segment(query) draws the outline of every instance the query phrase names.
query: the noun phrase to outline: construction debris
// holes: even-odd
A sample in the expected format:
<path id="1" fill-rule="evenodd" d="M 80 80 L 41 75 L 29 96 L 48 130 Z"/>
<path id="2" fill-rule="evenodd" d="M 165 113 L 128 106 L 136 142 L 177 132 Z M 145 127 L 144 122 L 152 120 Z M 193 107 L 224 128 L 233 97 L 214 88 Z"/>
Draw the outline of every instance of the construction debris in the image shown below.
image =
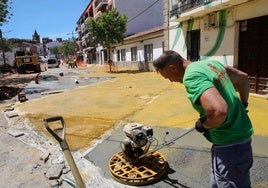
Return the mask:
<path id="1" fill-rule="evenodd" d="M 64 92 L 66 90 L 54 90 L 56 91 L 42 92 L 41 95 L 43 95 L 56 94 Z"/>
<path id="2" fill-rule="evenodd" d="M 10 111 L 14 111 L 14 107 L 7 107 L 9 108 L 5 108 L 4 111 L 5 112 Z"/>
<path id="3" fill-rule="evenodd" d="M 65 174 L 69 173 L 71 170 L 69 166 L 65 166 L 62 170 L 62 173 Z"/>
<path id="4" fill-rule="evenodd" d="M 48 179 L 51 180 L 59 179 L 62 174 L 62 169 L 64 168 L 64 164 L 55 164 L 51 166 L 45 174 Z"/>
<path id="5" fill-rule="evenodd" d="M 50 153 L 48 152 L 42 152 L 41 157 L 40 155 L 40 160 L 43 160 L 45 164 L 48 160 L 50 155 Z"/>
<path id="6" fill-rule="evenodd" d="M 8 133 L 10 135 L 17 138 L 18 137 L 25 135 L 23 134 L 25 133 L 21 130 L 20 130 L 13 128 L 9 128 Z"/>
<path id="7" fill-rule="evenodd" d="M 51 181 L 50 186 L 51 188 L 56 187 L 57 188 L 62 185 L 63 181 L 62 179 L 58 179 L 60 180 L 55 180 Z"/>
<path id="8" fill-rule="evenodd" d="M 8 113 L 5 115 L 9 118 L 13 118 L 19 116 L 17 113 L 15 113 L 11 112 L 13 113 Z"/>

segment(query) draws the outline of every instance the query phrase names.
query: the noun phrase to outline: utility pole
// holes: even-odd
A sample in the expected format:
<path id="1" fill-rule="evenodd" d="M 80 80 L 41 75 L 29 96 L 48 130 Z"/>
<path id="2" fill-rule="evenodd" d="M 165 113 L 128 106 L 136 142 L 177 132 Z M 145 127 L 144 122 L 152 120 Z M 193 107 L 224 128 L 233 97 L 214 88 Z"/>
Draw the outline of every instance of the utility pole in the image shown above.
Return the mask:
<path id="1" fill-rule="evenodd" d="M 2 31 L 0 28 L 0 37 L 1 43 L 2 53 L 4 65 L 6 65 L 5 54 L 4 44 L 2 43 L 4 43 L 2 35 Z"/>

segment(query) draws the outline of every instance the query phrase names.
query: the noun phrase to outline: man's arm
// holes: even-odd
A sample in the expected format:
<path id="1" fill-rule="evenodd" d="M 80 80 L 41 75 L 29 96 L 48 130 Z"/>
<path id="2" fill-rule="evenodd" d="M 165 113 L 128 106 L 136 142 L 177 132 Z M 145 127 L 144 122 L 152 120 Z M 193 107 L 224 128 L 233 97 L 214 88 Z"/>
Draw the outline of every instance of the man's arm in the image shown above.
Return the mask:
<path id="1" fill-rule="evenodd" d="M 249 93 L 250 87 L 247 73 L 245 73 L 241 71 L 230 66 L 225 66 L 227 73 L 236 89 L 238 92 L 239 93 L 241 102 L 245 104 L 248 102 Z"/>
<path id="2" fill-rule="evenodd" d="M 200 96 L 199 101 L 201 105 L 204 110 L 206 117 L 205 121 L 203 123 L 203 127 L 206 129 L 210 129 L 218 126 L 224 122 L 227 116 L 228 111 L 228 107 L 226 102 L 219 93 L 217 89 L 213 87 L 208 89 Z"/>

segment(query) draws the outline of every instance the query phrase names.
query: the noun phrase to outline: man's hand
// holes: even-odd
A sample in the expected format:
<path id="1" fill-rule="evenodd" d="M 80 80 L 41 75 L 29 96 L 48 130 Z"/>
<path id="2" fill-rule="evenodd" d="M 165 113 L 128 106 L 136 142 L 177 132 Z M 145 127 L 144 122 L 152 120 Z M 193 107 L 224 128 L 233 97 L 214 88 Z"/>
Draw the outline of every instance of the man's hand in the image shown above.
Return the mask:
<path id="1" fill-rule="evenodd" d="M 203 133 L 207 131 L 206 127 L 205 129 L 203 125 L 204 119 L 200 118 L 196 121 L 195 126 L 195 128 L 198 132 Z"/>

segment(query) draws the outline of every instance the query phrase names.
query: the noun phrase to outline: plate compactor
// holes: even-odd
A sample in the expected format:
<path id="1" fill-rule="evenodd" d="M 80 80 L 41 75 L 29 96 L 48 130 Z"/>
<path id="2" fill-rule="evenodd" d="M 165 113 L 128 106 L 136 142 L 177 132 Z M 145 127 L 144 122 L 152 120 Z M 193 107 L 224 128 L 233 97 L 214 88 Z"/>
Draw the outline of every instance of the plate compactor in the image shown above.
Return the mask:
<path id="1" fill-rule="evenodd" d="M 191 128 L 179 135 L 174 138 L 159 145 L 156 144 L 154 148 L 150 150 L 150 147 L 154 141 L 158 141 L 153 137 L 153 129 L 150 127 L 135 123 L 131 123 L 124 126 L 123 130 L 127 138 L 121 142 L 121 151 L 116 153 L 110 158 L 109 163 L 109 168 L 111 176 L 117 181 L 124 184 L 136 186 L 141 185 L 146 185 L 154 183 L 162 179 L 166 173 L 167 167 L 168 169 L 168 164 L 165 157 L 159 150 L 171 144 L 178 139 L 193 131 L 195 128 Z"/>

